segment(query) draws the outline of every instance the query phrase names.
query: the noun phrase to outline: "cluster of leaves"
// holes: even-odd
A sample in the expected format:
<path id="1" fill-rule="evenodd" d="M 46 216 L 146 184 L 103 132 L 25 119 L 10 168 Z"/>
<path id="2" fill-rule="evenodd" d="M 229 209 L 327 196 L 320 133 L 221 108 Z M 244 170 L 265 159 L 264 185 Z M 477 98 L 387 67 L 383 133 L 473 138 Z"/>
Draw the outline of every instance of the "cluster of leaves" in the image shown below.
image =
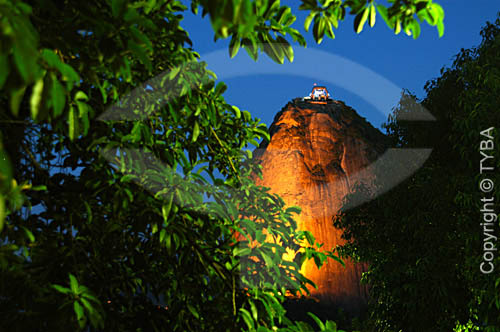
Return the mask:
<path id="1" fill-rule="evenodd" d="M 359 34 L 363 29 L 367 22 L 371 28 L 375 25 L 377 13 L 378 12 L 387 25 L 398 35 L 402 30 L 409 36 L 413 35 L 413 38 L 418 38 L 420 34 L 420 23 L 425 21 L 429 24 L 438 28 L 439 36 L 442 36 L 444 32 L 444 11 L 440 5 L 427 0 L 417 1 L 403 1 L 395 0 L 389 1 L 391 6 L 378 5 L 372 0 L 368 1 L 350 0 L 345 1 L 337 0 L 325 0 L 319 1 L 319 6 L 316 0 L 303 0 L 300 9 L 311 11 L 306 19 L 303 26 L 307 32 L 313 22 L 313 34 L 316 41 L 320 44 L 326 34 L 329 38 L 334 39 L 335 35 L 332 28 L 338 28 L 339 22 L 344 20 L 347 9 L 350 9 L 350 14 L 355 16 L 354 21 L 354 31 Z"/>
<path id="2" fill-rule="evenodd" d="M 500 200 L 500 193 L 497 189 L 488 194 L 481 192 L 478 185 L 481 178 L 488 177 L 496 184 L 500 181 L 498 171 L 479 171 L 480 160 L 485 158 L 479 152 L 481 140 L 488 141 L 491 134 L 494 148 L 482 152 L 495 156 L 483 165 L 498 169 L 500 163 L 495 153 L 500 142 L 497 125 L 500 121 L 499 103 L 500 83 L 498 70 L 500 63 L 500 18 L 493 24 L 487 23 L 481 32 L 483 39 L 478 47 L 460 51 L 451 68 L 443 69 L 439 78 L 429 81 L 426 85 L 427 97 L 420 103 L 436 117 L 436 122 L 403 121 L 399 119 L 415 110 L 415 98 L 406 92 L 385 127 L 395 146 L 405 148 L 433 148 L 433 152 L 422 168 L 389 192 L 366 204 L 346 212 L 335 223 L 345 229 L 345 236 L 350 242 L 341 251 L 371 265 L 364 278 L 369 284 L 372 300 L 371 314 L 378 331 L 434 331 L 467 330 L 500 331 L 500 274 L 498 270 L 500 259 L 497 255 L 493 262 L 496 270 L 486 275 L 479 270 L 483 259 L 485 235 L 481 223 L 485 222 L 481 210 L 489 209 L 481 199 L 485 197 L 496 201 Z M 371 195 L 370 188 L 364 187 L 352 195 Z M 497 220 L 492 228 L 497 237 L 499 228 Z M 375 181 L 374 186 L 385 177 L 382 172 Z"/>
<path id="3" fill-rule="evenodd" d="M 309 331 L 311 326 L 287 319 L 282 305 L 286 292 L 305 292 L 311 282 L 298 272 L 303 261 L 285 262 L 282 258 L 286 249 L 305 251 L 304 259 L 314 259 L 319 266 L 328 258 L 339 260 L 332 251 L 319 252 L 320 246 L 308 232 L 297 231 L 293 216 L 300 209 L 285 206 L 283 200 L 252 182 L 260 171 L 247 148 L 269 137 L 266 126 L 248 112 L 227 104 L 222 96 L 226 86 L 201 62 L 180 22 L 186 7 L 178 1 L 166 0 L 133 1 L 121 0 L 74 2 L 63 0 L 0 1 L 0 225 L 0 310 L 3 325 L 12 331 L 41 330 L 95 330 L 128 331 L 154 330 L 195 331 L 246 330 L 269 331 Z M 241 44 L 255 60 L 260 49 L 276 61 L 293 60 L 293 51 L 283 37 L 271 38 L 270 33 L 290 34 L 302 46 L 305 40 L 291 25 L 295 19 L 290 9 L 276 1 L 192 1 L 192 10 L 210 14 L 216 38 L 232 37 L 230 51 L 233 56 Z M 334 322 L 317 322 L 322 331 L 336 331 Z M 237 242 L 235 231 L 247 239 Z M 271 235 L 279 246 L 265 240 Z"/>
<path id="4" fill-rule="evenodd" d="M 242 46 L 255 61 L 260 51 L 265 52 L 270 58 L 279 63 L 284 63 L 285 56 L 289 61 L 293 61 L 293 49 L 285 38 L 288 35 L 302 46 L 305 46 L 305 40 L 297 29 L 290 27 L 295 22 L 296 17 L 288 6 L 281 5 L 279 0 L 244 0 L 240 1 L 234 0 L 213 1 L 205 0 L 191 1 L 192 12 L 197 13 L 199 5 L 203 7 L 202 16 L 209 14 L 215 34 L 215 39 L 231 37 L 229 53 L 231 57 L 235 56 Z M 375 24 L 377 11 L 390 28 L 398 35 L 401 30 L 417 39 L 420 34 L 420 23 L 425 21 L 433 26 L 437 26 L 440 37 L 444 32 L 444 11 L 440 5 L 429 0 L 417 0 L 409 1 L 395 0 L 389 1 L 392 6 L 377 5 L 375 1 L 355 0 L 302 0 L 299 9 L 310 12 L 304 22 L 304 27 L 307 32 L 313 22 L 313 35 L 318 45 L 324 39 L 325 33 L 331 40 L 335 38 L 334 30 L 345 17 L 346 13 L 350 8 L 350 15 L 355 15 L 354 26 L 355 33 L 360 33 L 367 21 L 372 28 Z"/>

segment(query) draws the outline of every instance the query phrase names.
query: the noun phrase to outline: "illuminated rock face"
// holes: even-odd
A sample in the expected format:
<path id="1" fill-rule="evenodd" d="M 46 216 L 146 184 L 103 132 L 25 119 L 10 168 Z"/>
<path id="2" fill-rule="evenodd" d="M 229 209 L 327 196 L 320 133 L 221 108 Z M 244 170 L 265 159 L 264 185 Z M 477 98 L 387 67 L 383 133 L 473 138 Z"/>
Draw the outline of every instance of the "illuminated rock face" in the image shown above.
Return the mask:
<path id="1" fill-rule="evenodd" d="M 297 220 L 299 229 L 311 231 L 318 241 L 324 244 L 324 250 L 345 243 L 341 238 L 341 230 L 334 228 L 332 219 L 338 212 L 341 207 L 343 197 L 347 194 L 355 181 L 364 181 L 356 173 L 374 161 L 385 149 L 385 137 L 381 132 L 374 128 L 353 110 L 340 101 L 325 105 L 311 104 L 298 100 L 294 100 L 286 105 L 276 116 L 270 128 L 271 140 L 254 153 L 262 165 L 263 179 L 257 179 L 257 184 L 272 188 L 271 192 L 279 194 L 289 206 L 297 205 L 303 209 Z M 318 285 L 318 290 L 311 288 L 312 295 L 324 301 L 342 306 L 347 311 L 355 311 L 366 303 L 367 289 L 358 283 L 365 266 L 346 260 L 346 268 L 331 260 L 319 270 L 315 266 L 314 261 L 306 262 L 302 272 Z"/>

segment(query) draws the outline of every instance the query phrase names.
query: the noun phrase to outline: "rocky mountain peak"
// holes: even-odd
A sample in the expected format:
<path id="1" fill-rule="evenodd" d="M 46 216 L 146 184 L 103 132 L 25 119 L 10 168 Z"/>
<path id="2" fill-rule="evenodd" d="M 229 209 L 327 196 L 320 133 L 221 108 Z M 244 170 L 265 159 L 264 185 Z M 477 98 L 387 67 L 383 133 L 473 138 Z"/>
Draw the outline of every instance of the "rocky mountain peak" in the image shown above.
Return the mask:
<path id="1" fill-rule="evenodd" d="M 385 135 L 375 128 L 354 110 L 341 101 L 330 101 L 325 104 L 315 104 L 297 97 L 288 103 L 275 117 L 270 129 L 271 140 L 261 145 L 254 155 L 262 165 L 263 179 L 256 179 L 257 184 L 272 188 L 271 192 L 279 194 L 288 206 L 298 205 L 303 209 L 297 220 L 299 229 L 311 231 L 318 241 L 324 244 L 323 248 L 330 249 L 343 243 L 341 230 L 334 228 L 332 219 L 341 210 L 343 197 L 348 194 L 356 181 L 368 181 L 366 171 L 362 177 L 355 175 L 362 169 L 374 161 L 387 147 Z M 303 273 L 318 285 L 318 290 L 310 289 L 313 296 L 319 299 L 340 305 L 347 311 L 355 311 L 366 303 L 367 292 L 365 287 L 360 285 L 359 281 L 366 266 L 347 260 L 345 268 L 338 263 L 331 261 L 319 270 L 314 265 L 312 261 L 305 262 Z"/>

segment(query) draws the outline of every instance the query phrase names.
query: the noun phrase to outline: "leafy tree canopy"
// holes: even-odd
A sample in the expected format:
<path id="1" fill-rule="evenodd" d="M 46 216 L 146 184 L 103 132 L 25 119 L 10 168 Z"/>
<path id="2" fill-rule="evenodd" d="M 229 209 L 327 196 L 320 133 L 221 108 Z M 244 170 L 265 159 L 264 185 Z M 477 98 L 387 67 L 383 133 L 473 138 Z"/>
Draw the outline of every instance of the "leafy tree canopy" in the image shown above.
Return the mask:
<path id="1" fill-rule="evenodd" d="M 302 262 L 283 262 L 281 258 L 286 249 L 309 248 L 307 257 L 321 265 L 328 257 L 339 260 L 332 251 L 322 252 L 310 233 L 298 231 L 292 215 L 301 209 L 284 206 L 284 201 L 251 181 L 260 169 L 251 163 L 252 154 L 244 149 L 262 139 L 269 139 L 266 126 L 246 112 L 224 102 L 225 83 L 215 84 L 216 77 L 193 49 L 187 32 L 180 25 L 186 8 L 180 1 L 164 0 L 132 1 L 0 0 L 0 309 L 3 325 L 11 331 L 39 330 L 182 331 L 258 330 L 273 331 L 280 329 L 292 331 L 311 330 L 307 324 L 287 320 L 282 304 L 286 292 L 305 291 L 308 281 L 298 271 Z M 209 16 L 216 38 L 231 38 L 229 53 L 233 57 L 242 46 L 254 60 L 261 51 L 279 63 L 293 59 L 292 40 L 305 47 L 305 39 L 291 26 L 296 19 L 290 8 L 275 0 L 210 1 L 192 0 L 191 10 Z M 359 0 L 303 0 L 300 9 L 310 13 L 303 25 L 308 30 L 311 26 L 316 41 L 334 37 L 333 31 L 348 13 L 355 16 L 354 30 L 359 33 L 367 24 L 373 26 L 379 15 L 395 33 L 403 31 L 418 38 L 421 21 L 437 27 L 442 36 L 444 14 L 441 7 L 430 0 L 392 0 L 389 7 Z M 333 322 L 319 323 L 322 330 L 335 330 Z M 270 235 L 280 240 L 280 246 L 265 241 Z M 238 243 L 233 235 L 236 231 L 244 237 Z"/>
<path id="2" fill-rule="evenodd" d="M 499 248 L 495 238 L 499 236 L 498 205 L 500 191 L 496 189 L 489 192 L 480 190 L 481 181 L 489 178 L 495 185 L 500 184 L 498 147 L 500 143 L 498 132 L 500 98 L 500 15 L 494 24 L 488 22 L 481 32 L 482 42 L 478 47 L 462 50 L 456 57 L 451 67 L 442 69 L 440 77 L 429 81 L 425 86 L 427 95 L 421 104 L 436 117 L 435 123 L 398 120 L 403 116 L 415 111 L 415 97 L 408 92 L 403 93 L 400 103 L 385 126 L 396 147 L 408 148 L 433 148 L 432 154 L 423 167 L 391 191 L 364 205 L 346 212 L 335 223 L 345 229 L 344 237 L 350 241 L 341 251 L 370 263 L 370 270 L 363 276 L 371 288 L 373 321 L 378 331 L 468 331 L 473 330 L 500 331 L 500 257 L 487 243 L 492 243 Z M 370 188 L 361 188 L 347 201 L 356 195 L 370 195 Z M 494 270 L 484 268 L 482 273 L 480 268 L 482 262 L 494 264 Z M 381 173 L 379 179 L 383 179 L 385 174 Z"/>

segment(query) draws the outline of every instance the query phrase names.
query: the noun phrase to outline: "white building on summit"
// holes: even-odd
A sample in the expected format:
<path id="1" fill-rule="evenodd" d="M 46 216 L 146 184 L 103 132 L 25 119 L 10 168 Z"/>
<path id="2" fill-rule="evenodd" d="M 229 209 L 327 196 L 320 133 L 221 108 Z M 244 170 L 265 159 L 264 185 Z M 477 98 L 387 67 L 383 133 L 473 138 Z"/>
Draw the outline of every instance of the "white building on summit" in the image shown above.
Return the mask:
<path id="1" fill-rule="evenodd" d="M 332 101 L 332 99 L 330 99 L 330 95 L 326 87 L 324 86 L 317 86 L 315 82 L 311 93 L 307 96 L 302 99 L 311 103 L 322 104 L 327 104 L 327 103 Z"/>

